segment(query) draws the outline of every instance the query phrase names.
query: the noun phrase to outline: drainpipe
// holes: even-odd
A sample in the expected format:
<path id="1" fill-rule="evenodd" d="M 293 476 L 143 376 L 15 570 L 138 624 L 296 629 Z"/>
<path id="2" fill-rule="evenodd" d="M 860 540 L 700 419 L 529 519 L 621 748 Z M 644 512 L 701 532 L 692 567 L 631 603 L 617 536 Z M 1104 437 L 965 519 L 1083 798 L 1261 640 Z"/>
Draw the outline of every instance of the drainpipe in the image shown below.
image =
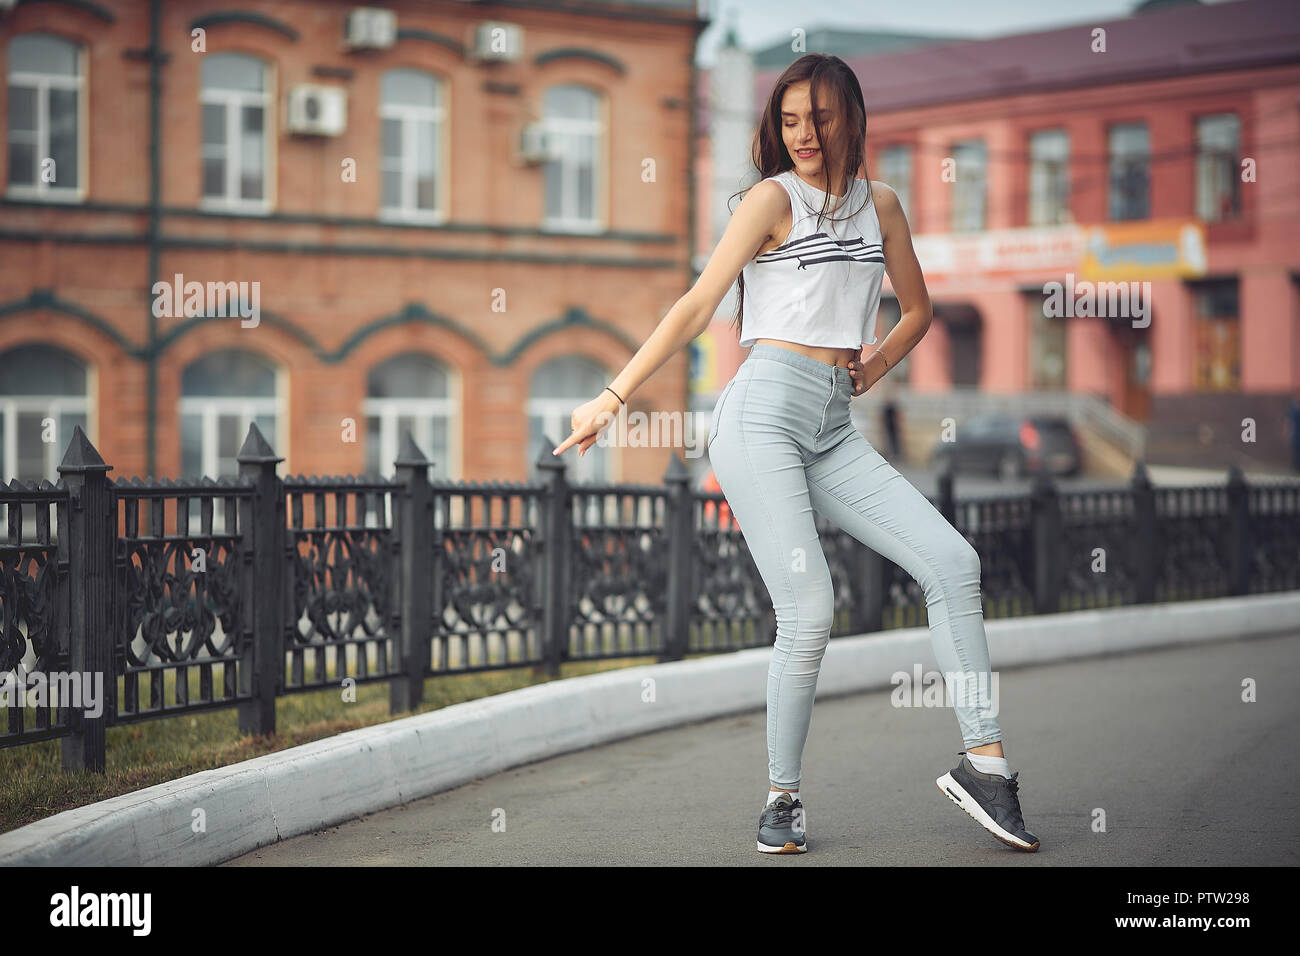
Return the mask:
<path id="1" fill-rule="evenodd" d="M 150 0 L 150 97 L 149 112 L 150 134 L 149 154 L 150 168 L 150 191 L 147 236 L 148 258 L 148 294 L 152 295 L 154 284 L 158 281 L 159 265 L 161 167 L 160 103 L 161 99 L 161 67 L 165 59 L 161 44 L 161 22 L 162 0 Z M 157 475 L 157 442 L 158 370 L 157 344 L 158 340 L 158 320 L 150 305 L 147 318 L 148 337 L 145 353 L 147 382 L 146 387 L 146 475 Z"/>

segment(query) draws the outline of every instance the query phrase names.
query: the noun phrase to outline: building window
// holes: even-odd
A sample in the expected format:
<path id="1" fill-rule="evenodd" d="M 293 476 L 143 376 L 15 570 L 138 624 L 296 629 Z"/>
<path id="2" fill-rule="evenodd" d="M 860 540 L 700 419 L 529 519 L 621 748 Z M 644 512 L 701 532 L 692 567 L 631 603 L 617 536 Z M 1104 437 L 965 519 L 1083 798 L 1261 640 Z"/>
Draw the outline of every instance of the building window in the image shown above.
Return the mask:
<path id="1" fill-rule="evenodd" d="M 72 43 L 48 34 L 25 34 L 13 38 L 8 45 L 8 192 L 15 197 L 78 201 L 83 196 L 81 171 L 83 82 L 80 50 Z"/>
<path id="2" fill-rule="evenodd" d="M 1239 166 L 1240 126 L 1238 117 L 1233 113 L 1199 117 L 1197 121 L 1197 149 L 1196 209 L 1198 217 L 1207 221 L 1220 221 L 1240 216 L 1240 185 Z"/>
<path id="3" fill-rule="evenodd" d="M 898 196 L 905 216 L 910 222 L 910 195 L 912 179 L 912 149 L 904 145 L 895 145 L 884 148 L 880 155 L 880 179 L 891 187 Z"/>
<path id="4" fill-rule="evenodd" d="M 1150 153 L 1148 131 L 1144 123 L 1113 126 L 1109 134 L 1109 217 L 1115 221 L 1149 218 L 1149 175 Z"/>
<path id="5" fill-rule="evenodd" d="M 1061 224 L 1070 222 L 1068 179 L 1069 141 L 1067 132 L 1061 129 L 1034 132 L 1030 138 L 1030 167 L 1028 219 L 1031 226 L 1044 226 Z"/>
<path id="6" fill-rule="evenodd" d="M 267 68 L 256 58 L 242 54 L 212 53 L 203 55 L 201 70 L 202 145 L 201 150 L 203 204 L 263 213 L 269 209 L 268 182 L 270 155 L 268 111 L 270 102 Z"/>
<path id="7" fill-rule="evenodd" d="M 403 435 L 409 431 L 415 443 L 432 464 L 430 474 L 432 478 L 454 480 L 451 432 L 457 416 L 457 404 L 452 394 L 450 377 L 444 366 L 425 355 L 410 353 L 396 356 L 374 367 L 368 375 L 367 394 L 363 407 L 366 423 L 366 468 L 369 475 L 392 476 L 395 472 L 394 463 L 400 451 Z"/>
<path id="8" fill-rule="evenodd" d="M 15 478 L 25 481 L 58 480 L 57 467 L 67 449 L 75 426 L 80 425 L 89 437 L 88 418 L 87 370 L 80 360 L 64 350 L 44 344 L 18 346 L 0 354 L 0 481 L 7 482 Z"/>
<path id="9" fill-rule="evenodd" d="M 545 226 L 558 229 L 588 231 L 599 228 L 597 194 L 601 181 L 600 158 L 603 154 L 603 125 L 600 116 L 600 96 L 581 86 L 562 85 L 548 88 L 544 94 L 543 119 L 548 156 L 543 169 L 545 196 Z"/>
<path id="10" fill-rule="evenodd" d="M 1045 313 L 1046 300 L 1041 292 L 1026 294 L 1026 300 L 1031 324 L 1029 380 L 1031 389 L 1065 390 L 1067 386 L 1067 319 L 1059 316 L 1050 316 Z"/>
<path id="11" fill-rule="evenodd" d="M 1237 391 L 1240 387 L 1240 335 L 1238 301 L 1238 282 L 1235 278 L 1194 283 L 1192 287 L 1196 303 L 1196 318 L 1194 352 L 1194 386 L 1197 391 L 1208 392 Z"/>
<path id="12" fill-rule="evenodd" d="M 219 478 L 238 475 L 237 454 L 247 435 L 250 424 L 255 423 L 279 457 L 287 454 L 277 430 L 278 421 L 277 376 L 275 366 L 258 355 L 240 350 L 228 349 L 216 351 L 188 365 L 182 372 L 180 410 L 183 476 Z"/>
<path id="13" fill-rule="evenodd" d="M 986 148 L 983 140 L 969 140 L 953 144 L 956 177 L 953 193 L 952 226 L 953 231 L 975 231 L 985 229 L 986 201 Z"/>
<path id="14" fill-rule="evenodd" d="M 439 219 L 444 215 L 439 201 L 444 123 L 441 85 L 432 75 L 411 69 L 392 69 L 383 74 L 380 110 L 381 130 L 381 169 L 382 185 L 381 208 L 384 215 L 402 218 Z"/>
<path id="15" fill-rule="evenodd" d="M 535 463 L 544 450 L 547 454 L 572 433 L 571 416 L 575 408 L 588 402 L 601 393 L 612 377 L 611 373 L 592 361 L 580 356 L 568 356 L 552 360 L 539 367 L 532 377 L 527 404 L 530 435 L 526 460 L 528 475 L 533 473 Z M 565 454 L 570 481 L 603 482 L 612 480 L 612 448 L 597 441 L 580 457 L 571 450 Z M 607 442 L 616 432 L 618 422 L 612 422 L 602 434 Z"/>

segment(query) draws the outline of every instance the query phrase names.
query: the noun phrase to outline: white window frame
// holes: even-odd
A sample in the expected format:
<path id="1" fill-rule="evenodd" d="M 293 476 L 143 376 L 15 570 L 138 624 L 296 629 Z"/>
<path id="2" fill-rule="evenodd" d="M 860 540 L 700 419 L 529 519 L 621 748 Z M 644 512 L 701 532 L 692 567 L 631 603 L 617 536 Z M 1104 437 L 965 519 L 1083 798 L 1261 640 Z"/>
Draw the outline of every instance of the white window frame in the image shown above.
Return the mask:
<path id="1" fill-rule="evenodd" d="M 968 233 L 982 231 L 988 228 L 989 197 L 988 156 L 987 145 L 982 138 L 977 137 L 953 142 L 952 151 L 957 179 L 952 195 L 951 231 Z M 978 195 L 978 216 L 968 215 L 971 211 L 962 207 L 960 199 L 964 198 L 972 202 L 969 197 Z M 963 151 L 978 159 L 978 163 L 962 163 L 959 158 Z M 969 223 L 977 218 L 977 224 Z M 977 178 L 972 178 L 972 173 L 977 174 Z"/>
<path id="2" fill-rule="evenodd" d="M 62 414 L 81 414 L 85 419 L 87 436 L 93 443 L 95 439 L 92 432 L 93 424 L 90 403 L 86 396 L 9 396 L 0 398 L 0 418 L 4 420 L 3 434 L 4 442 L 3 459 L 7 466 L 11 463 L 16 466 L 18 459 L 18 415 L 24 413 L 35 413 L 55 419 L 56 428 Z M 45 444 L 43 477 L 55 482 L 59 477 L 57 467 L 66 452 L 71 435 L 56 435 L 56 441 Z M 5 482 L 18 475 L 14 473 L 0 476 L 0 482 Z M 91 386 L 91 377 L 87 368 L 87 388 Z"/>
<path id="3" fill-rule="evenodd" d="M 1235 221 L 1242 216 L 1242 192 L 1239 185 L 1240 170 L 1238 157 L 1241 150 L 1241 120 L 1235 112 L 1227 111 L 1195 117 L 1197 150 L 1195 185 L 1195 207 L 1197 216 L 1207 222 L 1222 222 Z M 1234 213 L 1220 216 L 1214 201 L 1219 197 L 1214 180 L 1216 171 L 1222 168 L 1236 181 L 1230 189 L 1235 191 L 1238 207 Z M 1234 136 L 1231 148 L 1214 142 L 1221 130 L 1232 128 Z M 1230 157 L 1230 163 L 1221 163 L 1224 156 Z"/>
<path id="4" fill-rule="evenodd" d="M 1143 121 L 1113 123 L 1107 129 L 1107 222 L 1127 222 L 1144 221 L 1151 218 L 1153 182 L 1151 136 L 1149 125 Z M 1125 164 L 1134 159 L 1142 159 L 1144 164 L 1145 182 L 1144 210 L 1141 216 L 1115 217 L 1118 202 L 1116 188 L 1116 166 Z M 1129 141 L 1138 130 L 1142 133 L 1142 149 L 1134 148 Z"/>
<path id="5" fill-rule="evenodd" d="M 455 453 L 458 446 L 458 401 L 454 396 L 438 398 L 388 398 L 368 397 L 363 400 L 362 412 L 366 422 L 367 441 L 369 434 L 368 419 L 379 418 L 380 430 L 378 455 L 383 476 L 391 478 L 394 473 L 392 466 L 399 452 L 401 437 L 398 431 L 399 418 L 410 417 L 414 419 L 413 439 L 422 452 L 433 456 L 435 466 L 441 465 L 442 475 L 433 475 L 439 480 L 460 480 L 459 456 Z M 437 461 L 438 454 L 433 445 L 433 419 L 442 419 L 446 426 L 447 442 L 447 455 L 444 461 Z"/>
<path id="6" fill-rule="evenodd" d="M 275 374 L 277 396 L 247 398 L 206 396 L 182 396 L 179 403 L 179 427 L 183 429 L 184 415 L 199 415 L 201 424 L 200 475 L 183 475 L 179 477 L 197 479 L 204 476 L 215 480 L 224 477 L 217 472 L 219 439 L 218 418 L 225 415 L 239 415 L 239 432 L 240 437 L 247 435 L 250 424 L 257 414 L 273 414 L 275 423 L 274 436 L 266 436 L 278 456 L 289 462 L 286 438 L 288 431 L 281 395 L 281 374 L 278 369 Z M 225 533 L 226 525 L 223 498 L 214 495 L 212 528 L 215 533 Z M 190 530 L 195 533 L 199 528 L 200 512 L 200 500 L 196 497 L 190 500 Z"/>
<path id="7" fill-rule="evenodd" d="M 1069 169 L 1070 145 L 1068 130 L 1060 127 L 1034 131 L 1030 136 L 1029 197 L 1026 220 L 1030 226 L 1045 226 L 1065 224 L 1071 222 Z M 1059 180 L 1062 184 L 1060 195 L 1056 195 L 1054 187 Z"/>
<path id="8" fill-rule="evenodd" d="M 39 34 L 63 42 L 74 49 L 78 70 L 75 76 L 20 71 L 10 72 L 7 81 L 10 86 L 34 87 L 36 91 L 35 116 L 36 132 L 36 180 L 33 185 L 8 183 L 6 194 L 14 198 L 66 202 L 84 202 L 86 195 L 88 152 L 85 142 L 87 119 L 85 71 L 88 59 L 81 45 L 54 34 Z M 75 91 L 77 95 L 77 187 L 60 187 L 57 183 L 57 168 L 55 184 L 45 183 L 40 176 L 40 165 L 44 158 L 49 158 L 49 91 L 54 88 Z M 14 138 L 14 131 L 10 126 L 6 131 L 5 149 Z M 13 40 L 32 34 L 18 34 Z"/>
<path id="9" fill-rule="evenodd" d="M 449 167 L 445 161 L 447 149 L 445 134 L 447 129 L 444 84 L 441 78 L 427 71 L 413 70 L 429 77 L 434 84 L 436 105 L 431 107 L 384 102 L 381 80 L 379 112 L 380 128 L 380 170 L 381 178 L 379 196 L 380 218 L 435 224 L 447 221 L 445 170 Z M 418 123 L 431 123 L 434 127 L 436 149 L 435 162 L 435 207 L 430 210 L 416 206 L 417 185 L 417 138 L 414 132 Z M 382 145 L 384 120 L 394 120 L 400 124 L 401 155 L 397 170 L 401 183 L 400 206 L 384 206 L 382 175 L 390 170 L 389 161 L 384 157 Z"/>
<path id="10" fill-rule="evenodd" d="M 244 437 L 257 415 L 272 415 L 275 421 L 275 436 L 267 436 L 278 456 L 287 457 L 281 434 L 284 429 L 284 419 L 281 411 L 279 398 L 274 396 L 244 398 L 240 397 L 184 396 L 180 398 L 179 412 L 183 420 L 186 415 L 198 415 L 201 423 L 200 475 L 215 478 L 223 477 L 217 473 L 219 440 L 218 419 L 224 416 L 238 416 L 239 426 L 238 433 Z M 277 393 L 279 390 L 279 374 L 276 373 Z"/>
<path id="11" fill-rule="evenodd" d="M 619 457 L 617 446 L 612 444 L 605 445 L 595 444 L 582 457 L 571 451 L 566 453 L 568 468 L 566 475 L 568 482 L 588 482 L 611 483 L 619 481 Z M 572 430 L 571 419 L 574 408 L 589 399 L 583 398 L 551 398 L 529 397 L 526 403 L 526 414 L 528 418 L 530 445 L 532 434 L 532 419 L 541 418 L 542 434 L 559 443 L 569 436 Z M 607 476 L 597 477 L 596 456 L 607 456 Z M 612 422 L 604 433 L 608 441 L 617 424 Z M 532 455 L 527 463 L 529 474 L 534 470 L 535 459 Z"/>
<path id="12" fill-rule="evenodd" d="M 199 148 L 199 204 L 201 208 L 267 215 L 273 207 L 274 157 L 274 132 L 277 128 L 272 113 L 274 99 L 270 91 L 275 87 L 275 77 L 272 65 L 255 56 L 239 51 L 229 51 L 235 55 L 257 60 L 263 68 L 264 87 L 260 92 L 200 86 Z M 242 168 L 242 110 L 244 106 L 260 106 L 263 112 L 263 197 L 256 200 L 239 197 L 239 181 Z M 226 141 L 222 147 L 225 161 L 225 195 L 217 197 L 204 195 L 203 164 L 209 148 L 203 143 L 202 108 L 207 105 L 217 105 L 225 108 Z"/>
<path id="13" fill-rule="evenodd" d="M 579 84 L 558 84 L 548 88 L 567 87 L 580 90 L 595 101 L 595 119 L 583 119 L 545 115 L 542 120 L 545 141 L 558 143 L 558 154 L 545 162 L 560 165 L 560 214 L 549 215 L 545 188 L 545 172 L 543 172 L 543 216 L 542 229 L 569 232 L 598 232 L 603 230 L 604 212 L 601 199 L 605 189 L 606 96 L 601 92 Z M 590 143 L 592 159 L 592 217 L 588 219 L 575 215 L 579 202 L 577 178 L 579 170 L 569 145 L 578 137 L 587 137 Z"/>
<path id="14" fill-rule="evenodd" d="M 913 151 L 910 145 L 902 144 L 892 144 L 883 148 L 880 155 L 880 178 L 893 189 L 898 196 L 905 217 L 909 217 L 912 177 Z"/>

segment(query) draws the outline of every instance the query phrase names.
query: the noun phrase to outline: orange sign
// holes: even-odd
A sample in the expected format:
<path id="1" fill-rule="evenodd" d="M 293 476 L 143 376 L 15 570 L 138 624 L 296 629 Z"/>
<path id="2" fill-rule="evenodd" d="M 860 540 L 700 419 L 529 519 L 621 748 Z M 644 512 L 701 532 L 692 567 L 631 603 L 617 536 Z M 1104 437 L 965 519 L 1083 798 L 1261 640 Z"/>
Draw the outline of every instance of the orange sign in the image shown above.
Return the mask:
<path id="1" fill-rule="evenodd" d="M 1145 280 L 1162 278 L 1200 276 L 1206 273 L 1206 243 L 1204 225 L 1198 220 L 1150 220 L 1104 224 L 1082 227 L 1085 234 L 1077 271 L 1080 278 L 1095 281 Z"/>
<path id="2" fill-rule="evenodd" d="M 1200 276 L 1206 272 L 1206 244 L 1204 226 L 1199 220 L 1163 220 L 991 230 L 967 233 L 920 234 L 913 237 L 913 245 L 926 280 L 942 286 L 944 279 L 989 280 L 999 284 L 1042 281 L 1044 276 L 1069 272 L 1085 280 L 1140 280 L 1179 276 Z"/>

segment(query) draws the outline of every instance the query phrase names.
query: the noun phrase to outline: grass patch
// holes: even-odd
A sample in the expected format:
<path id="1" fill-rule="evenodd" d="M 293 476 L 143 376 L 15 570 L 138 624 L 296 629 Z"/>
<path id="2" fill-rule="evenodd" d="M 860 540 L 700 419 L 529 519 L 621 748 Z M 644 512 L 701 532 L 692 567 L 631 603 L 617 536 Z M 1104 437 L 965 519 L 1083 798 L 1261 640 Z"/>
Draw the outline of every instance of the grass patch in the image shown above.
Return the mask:
<path id="1" fill-rule="evenodd" d="M 422 704 L 417 710 L 390 715 L 388 681 L 356 686 L 356 701 L 344 703 L 339 688 L 285 695 L 276 700 L 276 734 L 254 737 L 239 733 L 236 707 L 108 727 L 105 774 L 62 771 L 60 739 L 44 741 L 0 749 L 0 832 L 6 832 L 57 813 L 205 770 L 217 768 L 357 729 L 541 683 L 656 662 L 655 656 L 564 662 L 557 678 L 548 678 L 540 668 L 526 667 L 426 678 Z M 167 686 L 166 700 L 173 700 L 172 687 Z"/>

